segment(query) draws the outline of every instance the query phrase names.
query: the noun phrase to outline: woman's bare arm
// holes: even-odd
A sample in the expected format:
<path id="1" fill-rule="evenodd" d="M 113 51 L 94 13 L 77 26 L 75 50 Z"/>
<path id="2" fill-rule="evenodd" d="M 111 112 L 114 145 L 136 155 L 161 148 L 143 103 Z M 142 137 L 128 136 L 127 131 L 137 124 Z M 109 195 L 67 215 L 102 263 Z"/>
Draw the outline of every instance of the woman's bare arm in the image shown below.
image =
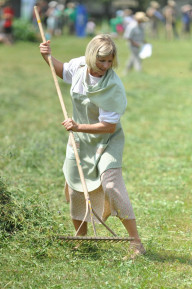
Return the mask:
<path id="1" fill-rule="evenodd" d="M 48 64 L 49 64 L 48 57 L 48 56 L 52 54 L 51 53 L 50 40 L 47 41 L 42 43 L 41 43 L 39 47 L 40 49 L 40 51 L 44 59 L 47 63 Z M 51 55 L 52 62 L 55 69 L 55 71 L 58 77 L 59 76 L 62 80 L 63 78 L 63 63 L 59 61 L 53 57 Z"/>
<path id="2" fill-rule="evenodd" d="M 113 124 L 105 122 L 100 122 L 93 124 L 78 124 L 73 120 L 70 118 L 67 119 L 62 122 L 67 131 L 71 130 L 75 132 L 79 132 L 95 134 L 110 133 L 114 133 L 116 128 L 116 124 Z"/>

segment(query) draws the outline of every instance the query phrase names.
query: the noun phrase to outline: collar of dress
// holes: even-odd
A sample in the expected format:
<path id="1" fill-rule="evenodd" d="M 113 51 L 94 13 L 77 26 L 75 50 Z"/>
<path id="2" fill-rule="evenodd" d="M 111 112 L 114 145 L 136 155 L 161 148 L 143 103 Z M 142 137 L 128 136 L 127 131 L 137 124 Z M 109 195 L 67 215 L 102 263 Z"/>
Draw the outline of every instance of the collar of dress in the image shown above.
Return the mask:
<path id="1" fill-rule="evenodd" d="M 100 79 L 98 83 L 93 86 L 89 85 L 88 86 L 87 77 L 88 77 L 87 73 L 88 73 L 87 67 L 86 65 L 82 67 L 79 69 L 83 69 L 83 85 L 86 92 L 87 97 L 89 97 L 91 103 L 92 103 L 104 110 L 112 112 L 115 112 L 121 115 L 124 113 L 127 105 L 127 102 L 125 90 L 123 85 L 120 79 L 117 75 L 113 70 L 114 69 L 109 69 L 104 76 Z"/>

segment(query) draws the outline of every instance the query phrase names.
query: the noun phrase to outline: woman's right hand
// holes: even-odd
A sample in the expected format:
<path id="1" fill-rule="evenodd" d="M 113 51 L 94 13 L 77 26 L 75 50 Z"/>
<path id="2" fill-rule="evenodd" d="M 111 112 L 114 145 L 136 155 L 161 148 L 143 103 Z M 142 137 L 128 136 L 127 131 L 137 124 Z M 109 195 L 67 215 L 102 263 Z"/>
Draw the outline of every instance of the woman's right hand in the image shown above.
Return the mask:
<path id="1" fill-rule="evenodd" d="M 45 41 L 47 42 L 40 43 L 39 47 L 40 49 L 41 54 L 44 59 L 47 63 L 49 65 L 50 65 L 50 61 L 49 56 L 52 60 L 52 63 L 54 67 L 55 71 L 58 77 L 59 76 L 62 80 L 63 78 L 63 63 L 59 61 L 53 57 L 52 57 L 51 53 L 50 40 Z"/>
<path id="2" fill-rule="evenodd" d="M 63 124 L 67 131 L 73 130 L 71 131 L 77 132 L 78 130 L 78 125 L 73 119 L 69 118 L 65 119 L 62 123 Z"/>
<path id="3" fill-rule="evenodd" d="M 43 55 L 50 55 L 51 53 L 50 40 L 47 41 L 42 43 L 41 42 L 39 46 L 40 50 L 40 53 Z"/>

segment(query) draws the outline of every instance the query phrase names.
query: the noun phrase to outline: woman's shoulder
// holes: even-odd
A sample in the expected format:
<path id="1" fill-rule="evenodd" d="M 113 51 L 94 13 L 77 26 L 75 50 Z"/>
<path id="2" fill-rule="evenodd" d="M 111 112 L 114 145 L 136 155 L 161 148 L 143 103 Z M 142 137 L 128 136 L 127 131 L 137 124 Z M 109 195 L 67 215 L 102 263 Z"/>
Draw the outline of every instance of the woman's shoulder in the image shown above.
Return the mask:
<path id="1" fill-rule="evenodd" d="M 67 67 L 67 70 L 70 70 L 73 76 L 75 74 L 78 69 L 85 66 L 85 57 L 83 56 L 80 57 L 71 59 L 68 63 L 64 64 L 65 66 L 65 70 Z"/>
<path id="2" fill-rule="evenodd" d="M 69 63 L 71 63 L 69 64 L 76 67 L 85 66 L 86 62 L 85 61 L 85 57 L 83 56 L 80 57 L 71 59 Z"/>

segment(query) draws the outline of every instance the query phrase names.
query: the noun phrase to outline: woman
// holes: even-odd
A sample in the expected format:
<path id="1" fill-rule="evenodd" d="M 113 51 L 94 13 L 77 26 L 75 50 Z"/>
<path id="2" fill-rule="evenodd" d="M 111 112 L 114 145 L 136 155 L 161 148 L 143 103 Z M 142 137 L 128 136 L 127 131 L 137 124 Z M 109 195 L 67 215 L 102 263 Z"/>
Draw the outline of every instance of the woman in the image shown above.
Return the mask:
<path id="1" fill-rule="evenodd" d="M 110 214 L 119 217 L 131 237 L 135 240 L 131 242 L 131 246 L 134 250 L 134 256 L 146 253 L 139 237 L 136 225 L 135 217 L 122 176 L 122 156 L 124 144 L 124 136 L 120 121 L 120 117 L 124 113 L 127 104 L 125 91 L 122 83 L 112 68 L 117 66 L 117 53 L 115 44 L 108 35 L 98 35 L 89 42 L 86 49 L 85 56 L 73 59 L 67 63 L 63 63 L 52 57 L 53 64 L 55 68 L 56 74 L 66 82 L 71 84 L 71 92 L 73 107 L 73 117 L 65 120 L 62 123 L 67 131 L 71 130 L 73 131 L 79 154 L 92 206 L 100 217 L 105 221 Z M 64 164 L 64 174 L 69 189 L 70 207 L 71 215 L 75 229 L 77 230 L 81 224 L 85 214 L 85 201 L 82 187 L 72 146 L 69 140 L 67 145 L 66 158 Z M 48 54 L 51 54 L 50 41 L 40 44 L 40 52 L 48 64 Z M 80 229 L 78 235 L 87 235 L 87 222 L 91 220 L 88 216 Z"/>

